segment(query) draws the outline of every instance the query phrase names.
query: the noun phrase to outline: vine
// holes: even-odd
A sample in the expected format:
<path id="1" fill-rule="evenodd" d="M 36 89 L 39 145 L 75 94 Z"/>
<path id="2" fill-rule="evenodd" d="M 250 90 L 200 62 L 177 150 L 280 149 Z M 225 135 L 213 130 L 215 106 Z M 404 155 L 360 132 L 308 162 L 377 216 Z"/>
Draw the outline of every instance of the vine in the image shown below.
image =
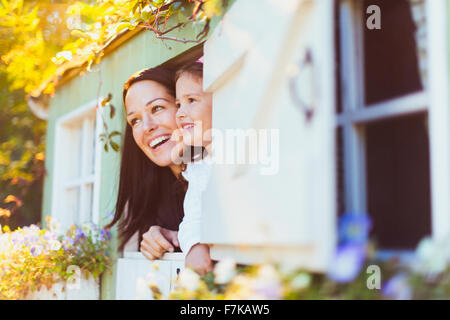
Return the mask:
<path id="1" fill-rule="evenodd" d="M 174 41 L 184 43 L 199 43 L 205 39 L 209 33 L 211 19 L 215 16 L 221 16 L 229 0 L 134 0 L 130 1 L 118 0 L 97 0 L 96 4 L 90 4 L 78 2 L 69 7 L 67 12 L 73 40 L 67 43 L 57 55 L 51 60 L 60 67 L 56 74 L 60 75 L 68 69 L 77 66 L 86 65 L 86 69 L 90 72 L 93 64 L 98 64 L 104 54 L 105 49 L 115 38 L 129 30 L 140 28 L 153 32 L 157 39 Z M 184 39 L 169 34 L 174 31 L 189 25 L 196 29 L 200 26 L 201 30 L 194 39 Z M 39 88 L 39 93 L 53 94 L 54 88 L 57 83 L 57 77 L 53 77 Z M 169 22 L 169 17 L 175 17 L 176 22 L 172 26 Z"/>

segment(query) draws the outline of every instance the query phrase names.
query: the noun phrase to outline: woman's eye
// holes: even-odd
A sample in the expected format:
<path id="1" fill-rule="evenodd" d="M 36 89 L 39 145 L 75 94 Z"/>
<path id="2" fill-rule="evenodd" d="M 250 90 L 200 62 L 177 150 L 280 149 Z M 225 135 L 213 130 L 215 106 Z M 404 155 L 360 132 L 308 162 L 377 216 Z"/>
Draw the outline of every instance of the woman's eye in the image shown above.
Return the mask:
<path id="1" fill-rule="evenodd" d="M 163 109 L 165 108 L 163 106 L 155 105 L 157 106 L 153 106 L 152 109 L 152 113 L 154 113 Z"/>
<path id="2" fill-rule="evenodd" d="M 195 102 L 195 99 L 193 98 L 188 98 L 188 102 L 191 103 Z"/>
<path id="3" fill-rule="evenodd" d="M 180 103 L 176 103 L 176 107 L 178 110 L 181 106 L 181 104 Z"/>
<path id="4" fill-rule="evenodd" d="M 135 118 L 130 120 L 130 125 L 133 127 L 138 124 L 140 120 Z"/>

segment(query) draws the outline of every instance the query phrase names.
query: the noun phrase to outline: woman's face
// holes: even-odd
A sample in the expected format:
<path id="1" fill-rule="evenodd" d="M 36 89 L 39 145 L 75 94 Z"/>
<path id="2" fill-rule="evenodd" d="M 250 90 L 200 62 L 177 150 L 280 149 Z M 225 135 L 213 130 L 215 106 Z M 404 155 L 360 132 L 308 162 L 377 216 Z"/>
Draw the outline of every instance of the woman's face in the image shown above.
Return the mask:
<path id="1" fill-rule="evenodd" d="M 159 166 L 163 167 L 172 165 L 172 150 L 176 146 L 176 142 L 171 138 L 173 132 L 177 129 L 176 118 L 177 109 L 175 103 L 175 97 L 169 94 L 166 88 L 157 82 L 148 80 L 145 80 L 134 83 L 129 89 L 125 99 L 125 103 L 128 123 L 132 129 L 134 138 L 137 144 L 150 160 Z"/>

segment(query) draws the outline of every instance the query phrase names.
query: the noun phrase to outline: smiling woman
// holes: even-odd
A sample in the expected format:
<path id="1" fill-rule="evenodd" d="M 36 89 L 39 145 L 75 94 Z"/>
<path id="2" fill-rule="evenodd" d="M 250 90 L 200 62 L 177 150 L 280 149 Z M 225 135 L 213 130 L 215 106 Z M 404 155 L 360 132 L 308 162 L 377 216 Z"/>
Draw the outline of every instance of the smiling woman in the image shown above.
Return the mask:
<path id="1" fill-rule="evenodd" d="M 174 164 L 171 157 L 176 145 L 171 139 L 173 131 L 177 129 L 175 118 L 176 113 L 174 75 L 173 70 L 158 67 L 143 70 L 136 73 L 125 83 L 123 93 L 123 100 L 127 116 L 127 120 L 121 166 L 118 196 L 114 217 L 109 227 L 120 221 L 119 230 L 121 240 L 120 251 L 134 234 L 138 233 L 141 245 L 140 250 L 149 259 L 159 258 L 164 251 L 175 251 L 178 246 L 177 235 L 178 227 L 183 217 L 183 203 L 185 191 L 185 182 L 178 179 L 181 169 L 179 165 Z M 156 231 L 159 238 L 159 247 L 155 241 L 147 241 L 147 234 L 150 238 Z"/>

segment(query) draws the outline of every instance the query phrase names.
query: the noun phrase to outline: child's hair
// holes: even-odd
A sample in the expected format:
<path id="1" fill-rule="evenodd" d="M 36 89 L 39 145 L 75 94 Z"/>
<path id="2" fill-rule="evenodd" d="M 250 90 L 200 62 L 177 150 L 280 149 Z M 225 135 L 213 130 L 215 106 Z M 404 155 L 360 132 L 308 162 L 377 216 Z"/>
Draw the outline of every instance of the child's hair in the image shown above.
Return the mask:
<path id="1" fill-rule="evenodd" d="M 181 67 L 176 71 L 175 76 L 175 82 L 177 82 L 180 77 L 185 73 L 188 73 L 192 75 L 196 76 L 200 78 L 203 78 L 203 63 L 198 61 L 196 61 L 187 64 Z"/>

